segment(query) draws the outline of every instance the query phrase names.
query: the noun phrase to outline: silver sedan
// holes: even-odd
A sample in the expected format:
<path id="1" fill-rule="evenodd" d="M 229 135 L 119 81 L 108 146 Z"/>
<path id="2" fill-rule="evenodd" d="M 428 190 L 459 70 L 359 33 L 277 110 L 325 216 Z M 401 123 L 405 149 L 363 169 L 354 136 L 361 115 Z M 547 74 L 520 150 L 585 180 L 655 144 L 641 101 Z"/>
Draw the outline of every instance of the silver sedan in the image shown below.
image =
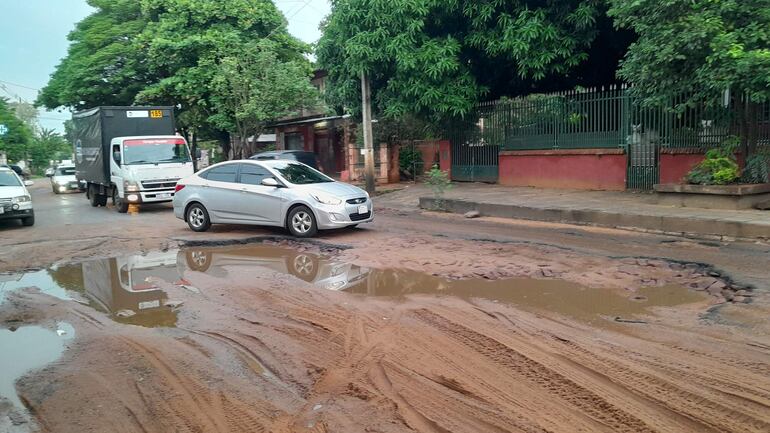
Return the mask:
<path id="1" fill-rule="evenodd" d="M 224 162 L 213 166 L 180 181 L 177 185 L 173 201 L 175 216 L 186 221 L 193 231 L 200 232 L 208 230 L 212 224 L 227 223 L 285 227 L 296 237 L 312 237 L 320 230 L 349 227 L 373 221 L 373 206 L 369 195 L 363 190 L 355 186 L 339 182 L 302 163 L 284 160 L 272 161 L 241 160 Z"/>

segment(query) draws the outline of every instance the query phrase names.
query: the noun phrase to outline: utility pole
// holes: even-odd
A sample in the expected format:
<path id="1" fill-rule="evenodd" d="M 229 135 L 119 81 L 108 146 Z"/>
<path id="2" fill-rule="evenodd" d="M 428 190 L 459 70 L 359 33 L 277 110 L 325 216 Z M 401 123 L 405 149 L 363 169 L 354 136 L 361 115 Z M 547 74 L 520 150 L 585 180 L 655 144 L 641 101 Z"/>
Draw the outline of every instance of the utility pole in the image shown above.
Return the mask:
<path id="1" fill-rule="evenodd" d="M 373 194 L 375 190 L 374 150 L 373 141 L 372 119 L 371 106 L 371 91 L 369 78 L 366 72 L 362 71 L 361 75 L 362 89 L 362 99 L 363 127 L 365 152 L 365 170 L 366 190 L 369 194 Z"/>

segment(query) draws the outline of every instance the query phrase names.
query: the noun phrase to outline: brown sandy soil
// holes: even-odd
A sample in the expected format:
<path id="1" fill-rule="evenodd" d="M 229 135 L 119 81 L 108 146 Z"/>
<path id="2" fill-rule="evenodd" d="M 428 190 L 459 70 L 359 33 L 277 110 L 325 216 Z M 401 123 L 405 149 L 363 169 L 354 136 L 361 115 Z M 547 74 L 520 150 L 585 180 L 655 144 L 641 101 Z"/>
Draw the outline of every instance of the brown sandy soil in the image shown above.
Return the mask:
<path id="1" fill-rule="evenodd" d="M 386 209 L 367 229 L 324 234 L 318 242 L 300 245 L 280 239 L 276 243 L 327 255 L 363 266 L 396 270 L 391 278 L 373 286 L 391 296 L 364 296 L 371 286 L 352 294 L 322 290 L 284 274 L 233 268 L 229 279 L 186 270 L 186 289 L 167 280 L 151 280 L 172 299 L 185 302 L 177 311 L 174 328 L 147 328 L 116 323 L 109 316 L 79 302 L 58 300 L 30 289 L 10 294 L 0 309 L 0 329 L 37 325 L 53 330 L 59 321 L 73 325 L 76 334 L 59 360 L 18 380 L 15 388 L 43 432 L 473 432 L 770 432 L 770 322 L 768 248 L 767 244 L 718 243 L 557 224 L 479 220 Z M 0 272 L 176 247 L 188 241 L 220 242 L 281 235 L 280 231 L 218 226 L 205 235 L 193 234 L 164 208 L 129 217 L 82 205 L 82 196 L 45 197 L 41 186 L 38 223 L 33 230 L 5 227 L 0 242 Z M 559 293 L 557 304 L 518 294 L 498 302 L 473 296 L 510 277 L 509 283 Z M 627 299 L 653 297 L 660 307 L 646 308 Z M 603 310 L 609 305 L 622 307 L 620 322 Z"/>
<path id="2" fill-rule="evenodd" d="M 402 293 L 396 298 L 363 296 L 320 290 L 283 274 L 236 272 L 226 281 L 199 272 L 186 272 L 187 283 L 201 292 L 196 294 L 169 282 L 155 281 L 173 299 L 183 300 L 175 328 L 143 328 L 118 324 L 89 307 L 27 291 L 12 295 L 0 313 L 0 323 L 48 325 L 64 320 L 74 326 L 78 335 L 60 361 L 17 382 L 17 389 L 43 431 L 50 432 L 470 432 L 770 432 L 770 346 L 767 299 L 752 292 L 753 304 L 723 303 L 722 282 L 700 266 L 645 259 L 614 259 L 537 244 L 495 243 L 371 232 L 361 235 L 341 234 L 354 248 L 326 253 L 366 266 L 419 270 L 452 278 L 536 277 L 556 281 L 563 278 L 631 297 L 643 286 L 694 285 L 676 289 L 687 294 L 684 304 L 647 310 L 637 323 L 620 323 L 604 318 L 593 322 L 562 305 L 556 311 L 465 297 Z M 302 249 L 318 252 L 318 245 L 303 245 Z"/>

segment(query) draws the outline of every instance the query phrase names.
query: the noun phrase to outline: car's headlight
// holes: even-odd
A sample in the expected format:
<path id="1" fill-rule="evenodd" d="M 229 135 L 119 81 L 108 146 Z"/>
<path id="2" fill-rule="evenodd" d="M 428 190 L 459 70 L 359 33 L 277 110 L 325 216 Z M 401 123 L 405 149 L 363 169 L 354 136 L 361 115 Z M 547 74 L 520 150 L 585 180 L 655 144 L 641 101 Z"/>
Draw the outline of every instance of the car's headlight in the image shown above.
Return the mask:
<path id="1" fill-rule="evenodd" d="M 14 197 L 12 200 L 12 203 L 20 204 L 23 203 L 31 202 L 31 197 L 27 195 L 25 195 L 23 196 Z"/>
<path id="2" fill-rule="evenodd" d="M 140 190 L 139 186 L 136 182 L 130 181 L 124 181 L 124 191 L 127 192 L 137 192 Z"/>
<path id="3" fill-rule="evenodd" d="M 311 194 L 314 199 L 320 203 L 328 205 L 338 205 L 342 203 L 342 200 L 327 194 L 319 193 Z"/>

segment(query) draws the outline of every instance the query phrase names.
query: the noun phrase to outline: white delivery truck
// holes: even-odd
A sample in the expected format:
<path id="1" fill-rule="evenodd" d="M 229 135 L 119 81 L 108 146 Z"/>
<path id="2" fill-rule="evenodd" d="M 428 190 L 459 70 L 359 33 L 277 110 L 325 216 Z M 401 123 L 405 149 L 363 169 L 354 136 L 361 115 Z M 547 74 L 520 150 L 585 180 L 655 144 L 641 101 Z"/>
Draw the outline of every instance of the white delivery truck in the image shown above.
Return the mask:
<path id="1" fill-rule="evenodd" d="M 126 213 L 130 204 L 162 203 L 172 201 L 177 181 L 194 173 L 188 144 L 182 137 L 176 136 L 173 107 L 116 107 L 110 106 L 91 109 L 73 114 L 76 178 L 86 183 L 86 195 L 93 207 L 106 206 L 110 198 L 118 212 Z"/>

